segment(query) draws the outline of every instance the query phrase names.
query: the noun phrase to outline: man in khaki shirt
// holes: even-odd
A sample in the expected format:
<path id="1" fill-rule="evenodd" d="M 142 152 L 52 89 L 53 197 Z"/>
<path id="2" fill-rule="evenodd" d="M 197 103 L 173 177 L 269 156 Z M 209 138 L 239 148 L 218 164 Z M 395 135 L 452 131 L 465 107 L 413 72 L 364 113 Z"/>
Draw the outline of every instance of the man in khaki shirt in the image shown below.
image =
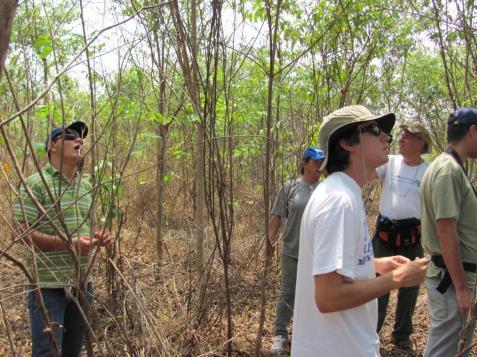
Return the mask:
<path id="1" fill-rule="evenodd" d="M 469 158 L 477 158 L 477 110 L 473 108 L 463 108 L 450 115 L 447 125 L 447 134 L 448 148 L 431 163 L 423 178 L 421 196 L 422 245 L 425 251 L 432 256 L 432 262 L 429 266 L 425 279 L 428 295 L 430 320 L 428 341 L 424 355 L 434 357 L 455 355 L 458 347 L 460 332 L 468 315 L 475 292 L 477 253 L 477 199 L 463 164 Z M 474 327 L 471 325 L 464 335 L 470 343 Z"/>

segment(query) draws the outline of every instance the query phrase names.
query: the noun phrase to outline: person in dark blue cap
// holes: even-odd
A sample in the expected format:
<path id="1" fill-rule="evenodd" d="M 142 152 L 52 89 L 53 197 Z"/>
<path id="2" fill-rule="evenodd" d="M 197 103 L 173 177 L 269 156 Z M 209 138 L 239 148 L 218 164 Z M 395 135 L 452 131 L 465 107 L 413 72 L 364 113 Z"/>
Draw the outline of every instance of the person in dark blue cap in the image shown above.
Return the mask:
<path id="1" fill-rule="evenodd" d="M 447 122 L 447 149 L 431 163 L 423 178 L 421 190 L 421 205 L 422 245 L 425 252 L 432 256 L 426 275 L 425 282 L 427 290 L 430 321 L 428 340 L 424 355 L 426 357 L 437 357 L 452 356 L 456 354 L 460 341 L 464 341 L 463 346 L 467 346 L 472 340 L 475 323 L 472 313 L 472 306 L 476 290 L 477 250 L 477 196 L 463 164 L 470 158 L 477 158 L 477 108 L 461 108 L 450 115 Z"/>
<path id="2" fill-rule="evenodd" d="M 46 149 L 50 162 L 42 169 L 42 175 L 36 173 L 27 178 L 26 185 L 21 186 L 13 210 L 19 241 L 28 246 L 29 271 L 33 278 L 29 283 L 28 305 L 30 317 L 32 344 L 32 357 L 67 356 L 80 357 L 85 331 L 82 311 L 78 307 L 81 300 L 82 306 L 92 299 L 92 283 L 90 273 L 90 254 L 96 246 L 109 246 L 112 241 L 109 232 L 90 226 L 90 217 L 92 202 L 90 182 L 81 176 L 79 165 L 82 160 L 81 150 L 88 131 L 86 124 L 78 121 L 69 125 L 52 129 L 46 140 Z"/>
<path id="3" fill-rule="evenodd" d="M 45 149 L 48 154 L 49 159 L 50 157 L 50 152 L 49 148 L 51 143 L 54 142 L 61 136 L 67 140 L 73 140 L 78 137 L 82 139 L 86 138 L 88 134 L 88 128 L 85 123 L 80 121 L 76 121 L 69 125 L 60 127 L 53 128 L 47 138 L 45 145 Z"/>
<path id="4" fill-rule="evenodd" d="M 288 326 L 291 320 L 293 313 L 298 257 L 298 246 L 301 218 L 306 205 L 313 191 L 318 184 L 321 174 L 320 167 L 325 157 L 324 151 L 313 147 L 308 147 L 303 154 L 301 165 L 301 177 L 289 181 L 285 183 L 279 192 L 272 209 L 271 214 L 271 220 L 269 232 L 269 239 L 272 245 L 276 244 L 277 240 L 277 236 L 280 229 L 282 219 L 286 221 L 285 230 L 283 236 L 283 246 L 281 260 L 281 272 L 282 276 L 281 293 L 276 305 L 275 336 L 273 339 L 271 351 L 275 353 L 282 352 L 288 342 Z"/>

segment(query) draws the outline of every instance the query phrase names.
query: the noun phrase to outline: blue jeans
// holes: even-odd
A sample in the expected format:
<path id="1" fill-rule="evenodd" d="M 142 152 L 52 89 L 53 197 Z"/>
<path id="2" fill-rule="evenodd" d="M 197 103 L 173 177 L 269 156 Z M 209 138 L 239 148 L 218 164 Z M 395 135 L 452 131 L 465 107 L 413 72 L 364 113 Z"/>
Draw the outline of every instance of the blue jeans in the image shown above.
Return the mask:
<path id="1" fill-rule="evenodd" d="M 288 326 L 290 323 L 293 313 L 294 302 L 298 259 L 284 255 L 281 256 L 281 270 L 282 280 L 280 297 L 276 305 L 275 334 L 288 337 Z"/>
<path id="2" fill-rule="evenodd" d="M 81 354 L 85 332 L 82 316 L 75 302 L 67 298 L 63 289 L 40 289 L 51 324 L 52 331 L 58 347 L 61 348 L 61 357 L 79 357 Z M 30 319 L 32 340 L 32 357 L 48 357 L 53 356 L 49 335 L 43 331 L 45 328 L 45 323 L 41 311 L 37 302 L 35 291 L 30 291 L 28 298 L 28 306 L 30 315 Z M 87 286 L 88 300 L 92 302 L 92 295 L 93 289 L 91 281 Z"/>

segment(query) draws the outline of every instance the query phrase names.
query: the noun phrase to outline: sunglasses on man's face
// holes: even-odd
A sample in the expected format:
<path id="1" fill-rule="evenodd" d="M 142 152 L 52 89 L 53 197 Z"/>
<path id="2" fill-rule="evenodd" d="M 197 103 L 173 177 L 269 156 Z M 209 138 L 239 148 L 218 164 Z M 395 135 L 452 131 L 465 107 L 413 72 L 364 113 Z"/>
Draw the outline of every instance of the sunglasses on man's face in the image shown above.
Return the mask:
<path id="1" fill-rule="evenodd" d="M 54 142 L 55 142 L 60 139 L 62 139 L 66 141 L 71 141 L 75 140 L 81 136 L 76 132 L 74 131 L 67 131 L 69 132 L 64 132 L 64 133 L 57 136 L 54 140 Z"/>
<path id="2" fill-rule="evenodd" d="M 374 123 L 370 125 L 365 127 L 359 128 L 358 129 L 360 133 L 368 132 L 373 135 L 375 136 L 379 136 L 383 132 L 387 135 L 389 136 L 389 142 L 393 141 L 392 140 L 392 135 L 386 133 L 384 131 L 378 124 Z"/>

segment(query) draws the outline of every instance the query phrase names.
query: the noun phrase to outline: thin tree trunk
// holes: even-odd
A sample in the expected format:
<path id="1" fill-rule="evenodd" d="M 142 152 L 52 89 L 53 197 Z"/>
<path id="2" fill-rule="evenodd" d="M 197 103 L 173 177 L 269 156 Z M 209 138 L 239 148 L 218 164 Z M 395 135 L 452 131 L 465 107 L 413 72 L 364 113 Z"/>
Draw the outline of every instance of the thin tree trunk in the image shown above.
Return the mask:
<path id="1" fill-rule="evenodd" d="M 197 148 L 196 165 L 196 178 L 195 182 L 196 196 L 195 226 L 196 240 L 196 268 L 198 273 L 202 275 L 204 268 L 204 223 L 205 199 L 204 184 L 205 162 L 205 145 L 204 141 L 205 137 L 205 131 L 204 124 L 201 120 L 197 125 L 196 131 L 198 144 Z M 191 28 L 192 62 L 191 70 L 192 78 L 192 93 L 196 111 L 200 110 L 201 106 L 199 98 L 199 90 L 197 61 L 198 55 L 197 28 L 197 0 L 191 0 Z M 200 118 L 202 119 L 201 113 L 198 113 Z"/>
<path id="2" fill-rule="evenodd" d="M 16 11 L 18 5 L 17 0 L 1 0 L 0 3 L 0 79 L 4 68 L 8 51 L 10 41 L 10 37 L 12 29 L 14 17 L 15 17 Z"/>
<path id="3" fill-rule="evenodd" d="M 207 282 L 204 263 L 204 231 L 205 221 L 204 217 L 205 209 L 205 140 L 206 136 L 205 129 L 205 119 L 202 113 L 197 113 L 201 120 L 197 125 L 197 145 L 195 189 L 196 202 L 195 221 L 196 247 L 196 268 L 197 272 L 200 276 L 199 301 L 198 305 L 200 309 L 199 316 L 203 316 L 206 308 L 206 302 L 205 304 Z M 197 111 L 201 110 L 199 83 L 199 74 L 197 61 L 198 57 L 197 22 L 197 0 L 191 0 L 191 31 L 192 53 L 192 65 L 191 67 L 193 100 Z"/>
<path id="4" fill-rule="evenodd" d="M 157 149 L 157 160 L 158 164 L 157 169 L 157 184 L 156 188 L 157 192 L 157 200 L 156 227 L 156 252 L 158 267 L 162 263 L 164 247 L 163 248 L 162 228 L 163 222 L 162 218 L 163 214 L 163 200 L 164 184 L 163 180 L 165 173 L 166 166 L 165 165 L 165 159 L 167 148 L 168 125 L 158 125 L 157 132 L 160 136 Z"/>
<path id="5" fill-rule="evenodd" d="M 448 62 L 447 64 L 447 59 L 444 41 L 442 34 L 442 31 L 440 27 L 440 19 L 439 14 L 440 12 L 435 1 L 435 0 L 432 1 L 435 18 L 435 24 L 438 37 L 438 42 L 439 50 L 444 68 L 445 77 L 445 81 L 448 91 L 449 98 L 453 104 L 454 109 L 457 109 L 459 105 L 458 104 L 456 96 L 454 91 L 452 87 L 451 79 L 451 75 Z"/>
<path id="6" fill-rule="evenodd" d="M 264 199 L 264 215 L 265 237 L 265 255 L 264 268 L 262 276 L 261 287 L 260 316 L 255 345 L 254 355 L 259 357 L 260 353 L 265 316 L 266 294 L 266 283 L 271 264 L 273 250 L 270 242 L 268 238 L 269 232 L 270 181 L 271 145 L 271 131 L 273 111 L 272 102 L 273 104 L 273 87 L 275 75 L 275 60 L 277 49 L 277 38 L 279 14 L 280 14 L 281 0 L 277 1 L 275 17 L 272 19 L 272 4 L 267 0 L 266 3 L 269 34 L 269 57 L 268 86 L 266 133 L 265 166 L 263 171 L 264 173 L 264 189 L 263 193 Z"/>
<path id="7" fill-rule="evenodd" d="M 91 115 L 90 132 L 90 137 L 96 138 L 96 107 L 94 81 L 94 77 L 92 71 L 89 52 L 85 51 L 88 74 L 89 91 Z M 90 226 L 93 230 L 96 224 L 96 199 L 96 174 L 95 170 L 98 152 L 95 142 L 93 142 L 91 148 L 91 167 L 90 171 L 91 175 L 91 182 L 93 189 L 93 198 L 90 211 L 89 220 Z M 90 314 L 90 306 L 89 302 L 85 297 L 87 293 L 85 286 L 87 285 L 80 284 L 81 294 L 80 305 L 84 312 L 86 318 L 89 322 Z M 93 336 L 90 329 L 86 329 L 86 346 L 88 357 L 92 357 L 94 355 L 93 346 Z M 87 46 L 88 44 L 87 36 L 84 18 L 84 12 L 83 1 L 80 0 L 80 12 L 84 45 Z M 63 120 L 65 120 L 62 96 L 61 97 L 61 102 L 62 106 Z M 58 81 L 58 85 L 61 86 L 61 81 Z M 57 72 L 59 72 L 59 68 L 57 68 Z"/>
<path id="8" fill-rule="evenodd" d="M 163 123 L 159 124 L 156 130 L 160 137 L 157 149 L 157 158 L 158 162 L 157 171 L 157 184 L 156 188 L 157 192 L 156 234 L 156 252 L 158 269 L 162 262 L 164 249 L 162 233 L 163 229 L 163 209 L 164 179 L 166 168 L 165 162 L 167 149 L 167 142 L 169 125 L 164 122 L 166 114 L 166 88 L 165 67 L 165 59 L 164 48 L 159 46 L 159 40 L 157 36 L 157 32 L 155 32 L 154 37 L 157 53 L 157 59 L 156 64 L 159 75 L 159 93 L 158 110 L 162 117 Z M 153 48 L 151 43 L 151 52 Z"/>
<path id="9" fill-rule="evenodd" d="M 184 26 L 180 16 L 181 12 L 179 8 L 178 0 L 174 0 L 169 3 L 177 37 L 176 48 L 177 55 L 184 77 L 192 105 L 195 113 L 200 120 L 196 128 L 196 133 L 197 141 L 195 163 L 195 180 L 194 233 L 196 241 L 196 257 L 195 266 L 197 274 L 200 276 L 199 299 L 198 305 L 199 309 L 199 321 L 203 315 L 206 306 L 205 301 L 206 280 L 204 265 L 204 227 L 205 221 L 204 217 L 205 209 L 205 140 L 205 115 L 202 109 L 200 97 L 198 58 L 197 25 L 197 0 L 192 0 L 190 16 L 191 30 L 190 40 L 188 41 L 185 32 Z M 187 43 L 190 43 L 190 51 L 188 50 Z"/>
<path id="10" fill-rule="evenodd" d="M 199 292 L 199 301 L 198 303 L 200 320 L 206 311 L 206 297 L 207 277 L 205 273 L 204 258 L 204 221 L 205 199 L 205 192 L 204 188 L 205 184 L 205 180 L 204 176 L 205 172 L 205 131 L 203 123 L 199 123 L 197 127 L 197 138 L 198 142 L 196 162 L 196 182 L 195 180 L 196 198 L 195 225 L 196 241 L 196 270 L 200 277 Z"/>

